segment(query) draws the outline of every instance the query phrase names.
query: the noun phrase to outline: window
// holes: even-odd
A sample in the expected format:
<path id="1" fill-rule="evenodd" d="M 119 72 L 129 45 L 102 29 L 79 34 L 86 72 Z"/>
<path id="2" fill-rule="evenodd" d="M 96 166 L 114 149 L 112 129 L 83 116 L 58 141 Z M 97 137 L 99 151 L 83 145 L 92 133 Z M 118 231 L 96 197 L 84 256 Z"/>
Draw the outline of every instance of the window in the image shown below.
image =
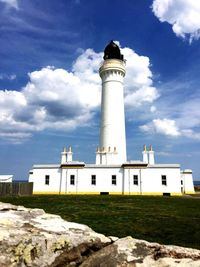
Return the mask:
<path id="1" fill-rule="evenodd" d="M 183 185 L 183 180 L 181 180 L 181 185 Z"/>
<path id="2" fill-rule="evenodd" d="M 138 175 L 133 175 L 133 183 L 134 185 L 138 185 Z"/>
<path id="3" fill-rule="evenodd" d="M 167 185 L 167 180 L 166 175 L 162 175 L 161 177 L 162 181 L 162 185 L 166 185 L 165 186 Z"/>
<path id="4" fill-rule="evenodd" d="M 116 179 L 116 175 L 112 175 L 112 185 L 116 185 L 117 183 Z"/>
<path id="5" fill-rule="evenodd" d="M 75 185 L 75 175 L 70 175 L 70 183 L 71 185 Z"/>
<path id="6" fill-rule="evenodd" d="M 45 185 L 49 185 L 50 176 L 49 175 L 45 175 Z"/>
<path id="7" fill-rule="evenodd" d="M 32 175 L 33 173 L 33 171 L 30 171 L 29 174 Z"/>
<path id="8" fill-rule="evenodd" d="M 92 185 L 96 185 L 96 175 L 91 175 L 91 183 Z"/>

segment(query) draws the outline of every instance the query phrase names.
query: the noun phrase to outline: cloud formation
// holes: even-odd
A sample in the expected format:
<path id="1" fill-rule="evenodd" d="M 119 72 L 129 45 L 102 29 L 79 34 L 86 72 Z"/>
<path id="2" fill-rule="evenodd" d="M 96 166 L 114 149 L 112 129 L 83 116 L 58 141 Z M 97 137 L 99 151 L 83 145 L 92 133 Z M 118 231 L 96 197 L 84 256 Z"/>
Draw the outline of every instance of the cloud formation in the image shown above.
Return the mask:
<path id="1" fill-rule="evenodd" d="M 33 132 L 48 129 L 66 131 L 75 129 L 77 127 L 86 126 L 91 123 L 95 113 L 100 104 L 101 96 L 101 80 L 98 73 L 99 66 L 102 61 L 103 53 L 97 53 L 90 48 L 80 54 L 73 64 L 71 72 L 64 69 L 56 69 L 53 67 L 46 67 L 36 71 L 29 73 L 29 81 L 20 91 L 0 90 L 0 125 L 1 131 L 0 138 L 8 140 L 15 143 L 19 142 L 30 137 Z M 127 60 L 127 73 L 125 81 L 125 101 L 128 108 L 131 109 L 148 103 L 152 103 L 158 96 L 156 88 L 152 86 L 152 74 L 150 70 L 150 62 L 148 57 L 140 56 L 129 48 L 123 48 L 122 52 Z"/>
<path id="2" fill-rule="evenodd" d="M 132 108 L 138 107 L 146 103 L 151 103 L 156 100 L 159 96 L 159 94 L 157 90 L 153 85 L 153 75 L 150 69 L 150 60 L 148 57 L 139 55 L 131 49 L 129 48 L 123 48 L 125 49 L 121 49 L 123 54 L 124 54 L 125 59 L 127 59 L 126 65 L 127 71 L 126 70 L 125 87 L 125 103 L 127 107 Z"/>
<path id="3" fill-rule="evenodd" d="M 141 126 L 140 127 L 141 130 L 145 132 L 160 134 L 162 134 L 173 137 L 176 137 L 181 135 L 180 131 L 177 126 L 175 120 L 168 119 L 164 118 L 165 119 L 155 119 L 151 122 L 145 125 Z"/>
<path id="4" fill-rule="evenodd" d="M 46 130 L 68 131 L 76 129 L 78 127 L 88 126 L 94 123 L 95 114 L 99 109 L 101 97 L 101 80 L 98 73 L 99 67 L 102 61 L 103 53 L 97 53 L 91 49 L 87 49 L 80 54 L 74 62 L 70 71 L 63 69 L 58 69 L 48 66 L 36 71 L 29 73 L 29 82 L 20 90 L 0 90 L 0 139 L 6 140 L 13 143 L 20 143 L 31 137 L 34 132 Z M 158 91 L 153 85 L 153 75 L 150 69 L 150 61 L 148 57 L 138 55 L 134 50 L 127 48 L 121 48 L 123 55 L 127 59 L 126 66 L 126 75 L 124 83 L 125 91 L 125 105 L 130 121 L 133 113 L 139 113 L 139 119 L 144 121 L 140 128 L 141 131 L 152 134 L 161 134 L 170 137 L 185 137 L 200 140 L 200 134 L 198 130 L 200 126 L 199 99 L 199 95 L 194 95 L 192 99 L 175 103 L 173 96 L 168 104 L 160 98 L 155 105 L 155 101 L 160 97 Z M 175 84 L 171 84 L 169 88 L 175 88 Z M 164 90 L 166 93 L 166 88 L 159 91 Z"/>
<path id="5" fill-rule="evenodd" d="M 0 2 L 5 3 L 9 8 L 13 8 L 18 9 L 18 0 L 0 0 Z"/>
<path id="6" fill-rule="evenodd" d="M 184 125 L 181 123 L 184 118 L 183 117 L 179 117 L 177 120 L 171 119 L 165 119 L 167 118 L 159 119 L 154 119 L 150 122 L 141 126 L 140 125 L 140 130 L 147 133 L 154 134 L 159 134 L 174 138 L 175 137 L 185 137 L 197 140 L 200 140 L 200 132 L 196 131 L 195 132 L 192 128 L 188 128 L 191 126 L 186 124 L 188 123 L 184 123 Z M 195 125 L 198 125 L 199 127 L 199 123 Z M 180 127 L 181 124 L 183 128 Z"/>
<path id="7" fill-rule="evenodd" d="M 200 99 L 199 83 L 199 79 L 198 75 L 192 75 L 191 77 L 190 71 L 186 73 L 182 73 L 174 79 L 164 83 L 158 83 L 158 88 L 161 96 L 150 108 L 147 113 L 147 110 L 143 110 L 144 115 L 143 122 L 140 115 L 140 130 L 150 135 L 161 135 L 166 137 L 184 139 L 189 138 L 198 141 L 200 140 L 200 111 L 199 107 Z"/>
<path id="8" fill-rule="evenodd" d="M 162 22 L 167 22 L 172 25 L 172 29 L 177 36 L 180 37 L 184 38 L 189 37 L 189 41 L 192 42 L 192 40 L 199 39 L 200 37 L 200 2 L 197 0 L 154 0 L 152 5 L 152 9 L 155 16 Z"/>
<path id="9" fill-rule="evenodd" d="M 5 79 L 10 80 L 11 80 L 11 81 L 16 79 L 16 75 L 15 74 L 7 75 L 3 73 L 0 73 L 0 80 L 7 80 Z"/>

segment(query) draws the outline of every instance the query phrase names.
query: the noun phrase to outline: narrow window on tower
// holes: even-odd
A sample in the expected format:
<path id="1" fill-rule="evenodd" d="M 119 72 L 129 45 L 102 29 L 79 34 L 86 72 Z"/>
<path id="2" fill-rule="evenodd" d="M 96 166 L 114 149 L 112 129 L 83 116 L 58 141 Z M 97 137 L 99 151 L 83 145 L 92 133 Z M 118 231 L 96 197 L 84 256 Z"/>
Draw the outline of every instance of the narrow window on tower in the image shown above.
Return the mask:
<path id="1" fill-rule="evenodd" d="M 134 185 L 138 185 L 138 175 L 133 175 L 133 183 Z"/>
<path id="2" fill-rule="evenodd" d="M 45 185 L 49 185 L 50 177 L 49 175 L 45 175 Z"/>
<path id="3" fill-rule="evenodd" d="M 75 185 L 75 175 L 70 175 L 70 183 L 71 185 Z"/>
<path id="4" fill-rule="evenodd" d="M 96 185 L 96 175 L 91 175 L 91 183 L 92 185 Z"/>
<path id="5" fill-rule="evenodd" d="M 112 185 L 116 185 L 117 183 L 116 175 L 112 175 Z"/>
<path id="6" fill-rule="evenodd" d="M 167 180 L 166 175 L 162 175 L 161 178 L 162 182 L 163 183 L 161 184 L 166 186 L 167 184 Z"/>

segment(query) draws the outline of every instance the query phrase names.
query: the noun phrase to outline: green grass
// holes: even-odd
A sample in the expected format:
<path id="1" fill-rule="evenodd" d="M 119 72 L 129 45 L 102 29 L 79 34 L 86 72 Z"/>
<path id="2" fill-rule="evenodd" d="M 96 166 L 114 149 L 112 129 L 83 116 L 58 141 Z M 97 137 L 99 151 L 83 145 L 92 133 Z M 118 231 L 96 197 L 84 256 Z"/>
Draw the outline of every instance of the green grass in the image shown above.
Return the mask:
<path id="1" fill-rule="evenodd" d="M 131 196 L 62 196 L 58 195 L 50 196 L 38 196 L 27 197 L 0 197 L 0 201 L 12 203 L 18 205 L 23 205 L 26 207 L 35 208 L 35 207 L 44 209 L 46 212 L 60 215 L 64 219 L 70 221 L 86 224 L 96 231 L 108 235 L 123 237 L 129 235 L 136 238 L 167 244 L 182 245 L 180 246 L 191 247 L 200 249 L 200 198 L 166 197 Z"/>

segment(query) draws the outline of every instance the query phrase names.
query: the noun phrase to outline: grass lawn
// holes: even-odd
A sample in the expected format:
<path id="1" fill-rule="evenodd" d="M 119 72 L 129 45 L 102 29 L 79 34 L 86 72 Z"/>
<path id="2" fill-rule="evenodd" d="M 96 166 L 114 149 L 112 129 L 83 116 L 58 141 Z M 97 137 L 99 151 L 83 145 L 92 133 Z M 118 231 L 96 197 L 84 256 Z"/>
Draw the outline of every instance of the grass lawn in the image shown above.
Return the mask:
<path id="1" fill-rule="evenodd" d="M 187 247 L 191 247 L 200 249 L 200 198 L 169 197 L 135 196 L 74 196 L 51 195 L 45 196 L 40 195 L 28 197 L 0 197 L 0 201 L 5 202 L 32 208 L 43 208 L 46 212 L 60 215 L 63 219 L 88 225 L 94 230 L 103 234 L 121 237 L 131 235 L 132 237 L 161 243 L 179 245 Z"/>

